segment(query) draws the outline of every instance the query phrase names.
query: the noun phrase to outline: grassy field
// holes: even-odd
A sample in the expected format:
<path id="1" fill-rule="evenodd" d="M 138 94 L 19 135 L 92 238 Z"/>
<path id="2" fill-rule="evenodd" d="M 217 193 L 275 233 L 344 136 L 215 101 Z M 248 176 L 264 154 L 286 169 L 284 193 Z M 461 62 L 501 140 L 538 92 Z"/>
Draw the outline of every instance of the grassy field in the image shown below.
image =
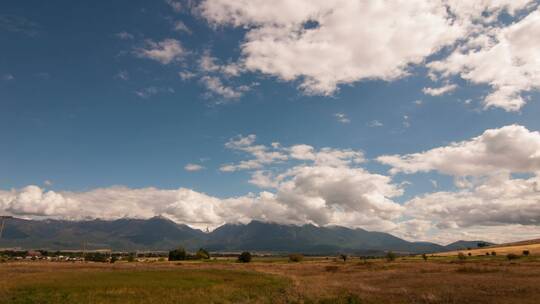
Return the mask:
<path id="1" fill-rule="evenodd" d="M 491 257 L 473 257 L 461 262 L 454 257 L 430 257 L 427 262 L 417 258 L 405 258 L 394 261 L 349 259 L 346 263 L 329 259 L 306 260 L 300 263 L 290 263 L 283 259 L 256 259 L 253 263 L 241 264 L 230 261 L 208 262 L 170 262 L 101 264 L 95 263 L 16 262 L 0 264 L 0 303 L 461 303 L 537 303 L 540 296 L 540 257 L 531 256 L 508 262 L 501 256 Z"/>
<path id="2" fill-rule="evenodd" d="M 486 253 L 490 253 L 494 252 L 498 255 L 506 255 L 511 253 L 513 254 L 522 255 L 523 251 L 528 250 L 531 255 L 540 255 L 540 243 L 529 243 L 525 242 L 522 244 L 518 243 L 516 244 L 502 245 L 498 245 L 468 250 L 464 250 L 438 253 L 434 255 L 441 256 L 454 256 L 461 252 L 468 255 L 470 253 L 475 256 L 482 255 L 486 255 Z"/>

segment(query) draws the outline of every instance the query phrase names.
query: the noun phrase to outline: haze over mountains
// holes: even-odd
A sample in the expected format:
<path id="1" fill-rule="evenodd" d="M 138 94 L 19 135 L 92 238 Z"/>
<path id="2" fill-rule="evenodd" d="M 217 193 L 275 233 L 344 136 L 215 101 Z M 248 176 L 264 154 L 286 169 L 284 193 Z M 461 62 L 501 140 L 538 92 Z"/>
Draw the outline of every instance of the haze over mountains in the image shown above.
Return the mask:
<path id="1" fill-rule="evenodd" d="M 9 219 L 0 242 L 0 248 L 20 247 L 26 249 L 45 249 L 54 250 L 81 249 L 84 243 L 87 249 L 110 249 L 122 251 L 137 250 L 167 250 L 181 245 L 192 251 L 202 246 L 211 251 L 232 252 L 244 250 L 279 253 L 298 252 L 309 254 L 330 254 L 341 252 L 376 255 L 389 250 L 404 253 L 438 252 L 476 246 L 479 241 L 453 243 L 447 246 L 426 242 L 409 242 L 387 233 L 366 231 L 362 229 L 352 229 L 338 226 L 320 227 L 308 224 L 302 226 L 284 225 L 254 221 L 248 224 L 226 224 L 209 233 L 159 217 L 148 219 L 122 219 L 111 221 L 100 220 L 82 221 L 39 220 Z"/>

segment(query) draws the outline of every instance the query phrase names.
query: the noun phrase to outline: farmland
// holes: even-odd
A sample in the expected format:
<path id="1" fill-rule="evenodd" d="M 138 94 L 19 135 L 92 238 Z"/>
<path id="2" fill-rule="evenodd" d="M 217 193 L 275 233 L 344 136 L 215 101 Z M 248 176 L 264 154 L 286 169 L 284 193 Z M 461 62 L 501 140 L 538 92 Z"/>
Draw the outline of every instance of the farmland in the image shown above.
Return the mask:
<path id="1" fill-rule="evenodd" d="M 455 256 L 429 257 L 426 262 L 420 257 L 399 258 L 390 262 L 383 259 L 369 259 L 350 258 L 345 262 L 332 258 L 307 258 L 297 263 L 289 262 L 287 258 L 256 258 L 250 263 L 238 263 L 231 259 L 202 261 L 162 262 L 157 261 L 104 263 L 67 263 L 36 261 L 10 262 L 0 264 L 0 303 L 7 303 L 535 303 L 540 296 L 540 258 L 536 256 L 521 257 L 511 261 L 501 256 L 475 256 L 459 261 Z"/>

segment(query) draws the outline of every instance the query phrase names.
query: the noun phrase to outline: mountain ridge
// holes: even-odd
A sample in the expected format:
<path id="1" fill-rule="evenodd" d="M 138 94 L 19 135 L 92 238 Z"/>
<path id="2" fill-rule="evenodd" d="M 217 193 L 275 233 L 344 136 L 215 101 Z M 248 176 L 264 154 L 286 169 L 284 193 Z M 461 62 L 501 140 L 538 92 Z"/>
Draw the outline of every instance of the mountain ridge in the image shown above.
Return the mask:
<path id="1" fill-rule="evenodd" d="M 182 245 L 189 250 L 195 250 L 200 247 L 204 247 L 211 251 L 234 252 L 245 250 L 263 252 L 280 253 L 299 252 L 307 254 L 326 254 L 342 252 L 361 254 L 381 254 L 387 251 L 393 251 L 403 253 L 426 253 L 446 251 L 451 248 L 430 242 L 410 242 L 384 232 L 369 231 L 359 228 L 352 229 L 340 226 L 319 227 L 311 224 L 297 225 L 286 225 L 253 220 L 247 224 L 225 224 L 208 233 L 195 229 L 183 224 L 178 224 L 166 218 L 154 217 L 149 219 L 133 219 L 69 221 L 65 220 L 29 220 L 16 218 L 10 219 L 7 223 L 0 243 L 0 247 L 18 247 L 26 249 L 47 249 L 54 250 L 79 249 L 84 246 L 89 249 L 100 249 L 107 248 L 124 251 L 137 250 L 168 250 Z"/>

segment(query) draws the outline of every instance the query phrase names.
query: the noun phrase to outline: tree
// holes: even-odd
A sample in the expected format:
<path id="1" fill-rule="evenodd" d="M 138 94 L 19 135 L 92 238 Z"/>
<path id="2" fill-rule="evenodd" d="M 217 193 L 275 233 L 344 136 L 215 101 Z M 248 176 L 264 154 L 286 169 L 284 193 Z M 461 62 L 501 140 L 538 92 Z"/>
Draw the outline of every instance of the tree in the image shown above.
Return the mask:
<path id="1" fill-rule="evenodd" d="M 240 254 L 238 258 L 238 262 L 247 263 L 249 263 L 251 261 L 252 257 L 250 253 L 250 252 L 245 251 Z"/>
<path id="2" fill-rule="evenodd" d="M 492 251 L 491 254 L 492 256 L 496 256 L 498 254 L 494 251 Z"/>
<path id="3" fill-rule="evenodd" d="M 346 261 L 348 258 L 349 257 L 345 254 L 340 254 L 339 256 L 341 260 L 342 258 L 343 262 L 347 262 Z"/>
<path id="4" fill-rule="evenodd" d="M 289 257 L 289 261 L 292 262 L 301 262 L 304 258 L 305 257 L 301 254 L 290 254 Z"/>
<path id="5" fill-rule="evenodd" d="M 511 253 L 510 253 L 508 254 L 507 255 L 507 259 L 510 260 L 514 260 L 519 258 L 519 256 L 515 254 Z"/>
<path id="6" fill-rule="evenodd" d="M 522 252 L 524 256 L 529 256 L 530 252 L 529 250 L 523 250 L 523 252 Z"/>
<path id="7" fill-rule="evenodd" d="M 199 259 L 210 259 L 210 255 L 208 251 L 202 248 L 201 248 L 197 251 L 196 256 L 196 258 Z"/>
<path id="8" fill-rule="evenodd" d="M 428 260 L 428 256 L 424 253 L 422 255 L 423 260 L 426 261 Z"/>
<path id="9" fill-rule="evenodd" d="M 182 247 L 177 247 L 179 248 L 169 251 L 169 258 L 168 256 L 169 261 L 172 261 L 185 260 L 187 255 L 185 249 Z"/>
<path id="10" fill-rule="evenodd" d="M 488 244 L 484 242 L 479 242 L 478 244 L 477 242 L 477 247 L 480 248 L 482 248 L 488 246 Z"/>
<path id="11" fill-rule="evenodd" d="M 391 251 L 389 251 L 386 255 L 386 260 L 389 262 L 394 261 L 396 258 L 396 254 Z"/>

